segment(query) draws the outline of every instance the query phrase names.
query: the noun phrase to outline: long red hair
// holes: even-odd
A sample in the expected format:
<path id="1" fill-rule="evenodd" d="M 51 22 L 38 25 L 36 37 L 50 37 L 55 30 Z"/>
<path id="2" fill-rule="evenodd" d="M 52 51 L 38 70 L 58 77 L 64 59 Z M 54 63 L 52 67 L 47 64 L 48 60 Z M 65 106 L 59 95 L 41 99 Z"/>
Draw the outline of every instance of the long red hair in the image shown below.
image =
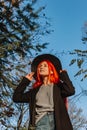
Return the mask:
<path id="1" fill-rule="evenodd" d="M 42 62 L 46 62 L 48 65 L 49 75 L 48 80 L 52 83 L 58 83 L 59 81 L 59 76 L 54 66 L 50 61 L 46 60 L 45 60 L 41 62 L 40 62 L 37 68 L 37 72 L 36 76 L 37 74 L 36 81 L 33 86 L 33 88 L 39 87 L 42 83 L 43 85 L 43 81 L 41 75 L 39 73 L 38 69 L 42 63 Z"/>
<path id="2" fill-rule="evenodd" d="M 46 62 L 48 65 L 49 73 L 49 77 L 48 78 L 51 83 L 58 83 L 60 81 L 59 76 L 53 64 L 48 60 L 42 60 L 44 61 L 40 62 L 37 68 L 37 70 L 36 74 L 37 72 L 36 76 L 37 74 L 36 81 L 33 85 L 33 88 L 36 88 L 42 85 L 43 83 L 43 81 L 41 75 L 39 73 L 38 69 L 40 66 L 42 62 Z M 67 109 L 68 109 L 68 102 L 67 98 L 64 98 L 64 102 Z M 51 72 L 52 72 L 52 73 L 51 74 Z"/>

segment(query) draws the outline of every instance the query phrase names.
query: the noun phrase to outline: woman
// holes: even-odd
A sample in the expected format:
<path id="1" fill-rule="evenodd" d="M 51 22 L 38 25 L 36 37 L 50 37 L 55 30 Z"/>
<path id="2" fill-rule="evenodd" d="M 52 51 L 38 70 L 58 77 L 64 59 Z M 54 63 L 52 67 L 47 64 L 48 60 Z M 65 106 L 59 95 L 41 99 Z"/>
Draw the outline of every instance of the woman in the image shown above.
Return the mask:
<path id="1" fill-rule="evenodd" d="M 29 103 L 30 109 L 30 115 L 29 130 L 73 130 L 72 124 L 71 124 L 69 116 L 67 110 L 67 97 L 73 95 L 75 92 L 72 82 L 71 82 L 67 73 L 65 70 L 62 70 L 62 67 L 59 59 L 53 55 L 49 54 L 44 54 L 36 57 L 33 61 L 31 65 L 31 73 L 27 75 L 23 78 L 21 82 L 16 89 L 13 96 L 13 101 L 16 102 Z M 26 92 L 24 92 L 31 81 L 33 81 L 32 80 L 34 76 L 35 82 L 33 85 L 32 89 Z"/>

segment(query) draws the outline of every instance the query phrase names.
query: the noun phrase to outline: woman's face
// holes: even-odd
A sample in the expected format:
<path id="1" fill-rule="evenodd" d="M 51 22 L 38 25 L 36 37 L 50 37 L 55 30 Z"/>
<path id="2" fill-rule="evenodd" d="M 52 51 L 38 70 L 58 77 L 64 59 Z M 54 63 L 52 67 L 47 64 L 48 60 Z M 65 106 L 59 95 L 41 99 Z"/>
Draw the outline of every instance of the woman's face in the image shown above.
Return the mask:
<path id="1" fill-rule="evenodd" d="M 41 62 L 38 68 L 38 71 L 41 76 L 48 76 L 49 74 L 49 70 L 47 62 L 43 61 L 42 64 Z"/>

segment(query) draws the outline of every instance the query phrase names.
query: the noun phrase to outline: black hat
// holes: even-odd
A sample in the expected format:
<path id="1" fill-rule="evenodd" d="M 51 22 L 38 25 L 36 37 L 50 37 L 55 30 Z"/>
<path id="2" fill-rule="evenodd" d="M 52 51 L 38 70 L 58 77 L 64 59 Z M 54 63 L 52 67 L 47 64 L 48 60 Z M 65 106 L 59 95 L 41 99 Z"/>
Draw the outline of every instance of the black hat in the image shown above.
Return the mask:
<path id="1" fill-rule="evenodd" d="M 34 72 L 35 72 L 34 78 L 35 77 L 36 77 L 37 66 L 38 66 L 41 61 L 45 60 L 49 60 L 54 66 L 57 72 L 59 73 L 59 72 L 62 68 L 62 66 L 60 60 L 55 56 L 51 54 L 41 54 L 43 55 L 38 55 L 32 62 L 31 67 L 31 71 Z"/>

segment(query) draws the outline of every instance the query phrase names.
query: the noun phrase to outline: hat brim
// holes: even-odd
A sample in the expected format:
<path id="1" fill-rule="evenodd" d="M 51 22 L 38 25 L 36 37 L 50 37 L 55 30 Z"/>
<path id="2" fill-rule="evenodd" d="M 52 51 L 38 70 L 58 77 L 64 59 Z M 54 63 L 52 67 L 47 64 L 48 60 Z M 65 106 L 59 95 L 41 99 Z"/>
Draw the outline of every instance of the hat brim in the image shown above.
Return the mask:
<path id="1" fill-rule="evenodd" d="M 40 62 L 44 61 L 45 60 L 49 60 L 54 66 L 57 72 L 59 73 L 59 72 L 62 68 L 62 66 L 60 60 L 55 56 L 51 54 L 41 54 L 43 55 L 38 55 L 32 62 L 31 67 L 31 71 L 34 72 L 35 72 L 34 79 L 36 76 L 37 68 Z"/>

